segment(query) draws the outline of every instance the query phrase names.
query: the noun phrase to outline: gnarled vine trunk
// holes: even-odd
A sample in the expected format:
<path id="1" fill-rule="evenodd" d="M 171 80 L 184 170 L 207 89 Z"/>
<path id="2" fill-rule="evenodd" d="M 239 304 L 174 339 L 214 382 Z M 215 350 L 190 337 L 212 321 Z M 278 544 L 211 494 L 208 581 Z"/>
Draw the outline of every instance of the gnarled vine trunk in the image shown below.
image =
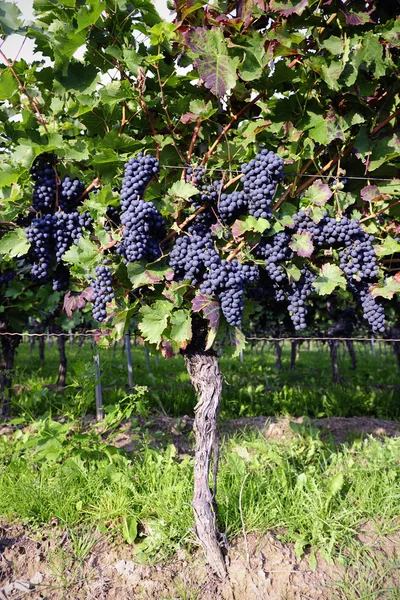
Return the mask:
<path id="1" fill-rule="evenodd" d="M 65 345 L 66 340 L 64 335 L 59 335 L 57 338 L 57 343 L 59 351 L 59 365 L 58 374 L 57 385 L 64 387 L 66 383 L 67 365 L 67 358 L 66 354 Z"/>
<path id="2" fill-rule="evenodd" d="M 11 406 L 10 399 L 12 383 L 12 375 L 14 367 L 15 353 L 18 346 L 21 340 L 20 336 L 3 335 L 1 338 L 1 350 L 0 373 L 0 416 L 7 417 L 9 416 Z"/>
<path id="3" fill-rule="evenodd" d="M 330 359 L 332 370 L 332 378 L 334 384 L 340 384 L 340 378 L 338 362 L 338 348 L 339 344 L 338 340 L 329 340 L 330 355 Z"/>
<path id="4" fill-rule="evenodd" d="M 217 422 L 222 390 L 222 377 L 217 358 L 213 352 L 205 350 L 206 328 L 202 320 L 195 318 L 193 324 L 193 340 L 183 353 L 189 376 L 199 398 L 195 408 L 194 432 L 195 438 L 194 491 L 193 505 L 196 531 L 197 536 L 209 564 L 219 577 L 225 578 L 227 571 L 223 553 L 224 547 L 223 537 L 217 529 L 217 523 L 216 488 L 219 451 L 217 436 Z M 213 489 L 210 489 L 210 473 L 212 461 L 214 478 Z"/>
<path id="5" fill-rule="evenodd" d="M 278 370 L 282 370 L 282 348 L 280 344 L 280 342 L 275 340 L 274 343 L 275 363 Z"/>
<path id="6" fill-rule="evenodd" d="M 351 362 L 351 368 L 352 370 L 356 370 L 357 363 L 355 349 L 354 350 L 354 345 L 352 340 L 346 340 L 346 344 L 350 358 Z"/>

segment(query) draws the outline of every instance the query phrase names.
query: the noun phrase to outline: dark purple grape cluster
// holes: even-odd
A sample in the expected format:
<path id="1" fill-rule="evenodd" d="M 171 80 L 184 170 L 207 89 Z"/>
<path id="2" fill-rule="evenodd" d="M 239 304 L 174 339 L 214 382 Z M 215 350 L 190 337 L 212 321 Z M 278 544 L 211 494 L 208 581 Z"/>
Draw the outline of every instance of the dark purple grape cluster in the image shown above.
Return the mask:
<path id="1" fill-rule="evenodd" d="M 85 190 L 85 186 L 78 178 L 71 179 L 67 174 L 61 182 L 58 189 L 58 202 L 60 210 L 66 213 L 74 212 L 82 203 L 82 195 Z"/>
<path id="2" fill-rule="evenodd" d="M 74 242 L 76 245 L 83 233 L 80 223 L 80 216 L 78 212 L 66 213 L 62 212 L 58 212 L 53 215 L 52 226 L 52 232 L 56 262 L 60 263 L 64 255 Z"/>
<path id="3" fill-rule="evenodd" d="M 62 292 L 67 290 L 69 286 L 70 279 L 70 275 L 69 270 L 64 264 L 59 264 L 56 269 L 53 276 L 53 290 L 55 291 Z"/>
<path id="4" fill-rule="evenodd" d="M 146 188 L 152 179 L 159 171 L 159 162 L 153 157 L 139 152 L 138 155 L 128 161 L 125 165 L 124 178 L 122 184 L 120 195 L 121 201 L 121 209 L 124 211 L 128 210 L 133 199 L 137 199 L 143 197 Z"/>
<path id="5" fill-rule="evenodd" d="M 289 302 L 288 308 L 295 330 L 300 330 L 306 328 L 307 324 L 305 319 L 307 312 L 305 305 L 307 299 L 313 291 L 312 285 L 316 278 L 316 275 L 306 268 L 301 269 L 301 275 L 298 281 L 293 280 L 289 283 L 287 295 Z"/>
<path id="6" fill-rule="evenodd" d="M 196 187 L 198 187 L 202 184 L 205 173 L 205 167 L 202 165 L 196 167 L 192 167 L 189 165 L 185 165 L 185 179 L 186 183 L 190 183 Z"/>
<path id="7" fill-rule="evenodd" d="M 16 274 L 15 270 L 11 269 L 8 269 L 1 273 L 0 274 L 0 286 L 4 285 L 9 283 L 15 278 Z"/>
<path id="8" fill-rule="evenodd" d="M 94 297 L 93 302 L 93 308 L 92 312 L 93 318 L 99 322 L 103 322 L 107 317 L 106 305 L 114 298 L 114 293 L 112 283 L 113 283 L 111 270 L 105 266 L 98 266 L 95 270 L 96 277 L 92 283 Z"/>
<path id="9" fill-rule="evenodd" d="M 218 260 L 212 263 L 209 268 L 200 287 L 201 292 L 208 295 L 216 295 L 221 303 L 221 310 L 225 317 L 228 324 L 234 326 L 240 326 L 242 321 L 244 302 L 244 291 L 247 284 L 255 283 L 259 276 L 258 267 L 254 265 L 244 265 L 234 259 L 230 262 L 223 260 Z"/>
<path id="10" fill-rule="evenodd" d="M 182 235 L 178 237 L 172 250 L 169 256 L 169 264 L 174 270 L 176 281 L 189 280 L 192 285 L 196 285 L 202 281 L 203 276 L 205 269 L 210 268 L 219 261 L 219 257 L 213 243 L 211 234 L 205 226 L 200 224 L 195 224 L 188 228 L 188 235 Z"/>
<path id="11" fill-rule="evenodd" d="M 288 261 L 293 257 L 293 253 L 289 247 L 290 237 L 286 232 L 282 231 L 270 237 L 262 238 L 260 242 L 254 251 L 254 255 L 265 259 L 265 263 L 266 271 L 271 280 L 280 283 L 286 279 L 286 275 L 282 266 L 278 263 L 282 261 Z"/>
<path id="12" fill-rule="evenodd" d="M 123 240 L 117 250 L 127 264 L 144 259 L 150 262 L 155 260 L 161 256 L 159 243 L 165 234 L 165 222 L 152 202 L 145 202 L 141 197 L 150 181 L 159 170 L 158 161 L 152 157 L 139 153 L 137 157 L 128 161 L 125 166 L 125 172 L 121 190 L 121 222 L 123 226 Z"/>
<path id="13" fill-rule="evenodd" d="M 42 217 L 38 217 L 32 220 L 31 224 L 26 231 L 27 238 L 31 245 L 31 252 L 34 262 L 32 268 L 32 278 L 35 280 L 42 280 L 47 279 L 50 266 L 53 254 L 53 240 L 52 236 L 53 216 L 47 214 Z"/>
<path id="14" fill-rule="evenodd" d="M 218 206 L 218 212 L 223 222 L 228 222 L 233 219 L 237 218 L 242 215 L 247 211 L 248 201 L 247 194 L 243 191 L 235 191 L 229 194 L 223 192 L 220 196 Z"/>
<path id="15" fill-rule="evenodd" d="M 369 284 L 365 282 L 352 282 L 348 284 L 349 291 L 350 290 L 358 302 L 360 302 L 364 318 L 374 332 L 383 333 L 385 332 L 385 328 L 386 322 L 384 309 L 381 303 L 370 294 L 369 289 Z"/>
<path id="16" fill-rule="evenodd" d="M 378 274 L 378 267 L 376 254 L 372 244 L 374 240 L 373 236 L 365 235 L 360 239 L 356 239 L 351 245 L 343 249 L 339 252 L 340 266 L 348 279 L 354 278 L 369 279 L 375 278 Z"/>
<path id="17" fill-rule="evenodd" d="M 271 213 L 271 205 L 276 189 L 278 183 L 283 177 L 283 160 L 271 151 L 263 149 L 256 156 L 256 157 L 247 164 L 242 165 L 241 169 L 243 174 L 242 180 L 243 188 L 247 196 L 248 209 L 248 213 L 256 218 L 263 218 L 267 219 Z"/>
<path id="18" fill-rule="evenodd" d="M 32 207 L 35 211 L 44 214 L 52 213 L 55 207 L 57 188 L 57 174 L 54 165 L 54 157 L 47 154 L 43 154 L 37 158 L 34 162 L 30 172 L 33 180 L 35 182 L 33 194 Z"/>

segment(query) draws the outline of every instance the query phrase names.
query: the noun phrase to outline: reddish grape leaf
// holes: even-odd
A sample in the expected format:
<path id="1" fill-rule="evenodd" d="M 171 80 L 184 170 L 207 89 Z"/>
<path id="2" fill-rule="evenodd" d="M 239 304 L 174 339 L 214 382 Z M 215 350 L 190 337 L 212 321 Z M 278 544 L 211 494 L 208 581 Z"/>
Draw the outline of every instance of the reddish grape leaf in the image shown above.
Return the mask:
<path id="1" fill-rule="evenodd" d="M 206 349 L 209 349 L 212 345 L 215 339 L 218 330 L 220 318 L 220 308 L 219 303 L 209 296 L 203 294 L 199 294 L 192 300 L 192 308 L 193 312 L 198 312 L 202 311 L 205 319 L 209 321 L 210 330 L 207 339 L 207 345 Z"/>
<path id="2" fill-rule="evenodd" d="M 394 278 L 394 280 L 398 283 L 400 283 L 400 271 L 396 273 L 393 278 Z"/>
<path id="3" fill-rule="evenodd" d="M 238 57 L 229 57 L 226 42 L 222 30 L 218 28 L 209 29 L 202 27 L 191 29 L 185 34 L 185 41 L 196 57 L 194 63 L 205 86 L 209 90 L 218 97 L 223 97 L 228 91 L 236 86 L 237 76 L 236 70 L 240 60 Z"/>
<path id="4" fill-rule="evenodd" d="M 189 124 L 198 120 L 199 116 L 193 113 L 189 112 L 182 115 L 181 120 L 182 123 L 185 124 Z"/>
<path id="5" fill-rule="evenodd" d="M 385 200 L 390 200 L 392 196 L 388 194 L 382 194 L 378 186 L 374 185 L 368 185 L 363 188 L 360 193 L 363 200 L 367 202 L 375 202 Z"/>
<path id="6" fill-rule="evenodd" d="M 355 12 L 342 10 L 341 11 L 344 15 L 346 20 L 346 24 L 354 26 L 363 25 L 369 22 L 373 22 L 370 17 L 371 16 L 367 13 L 361 12 Z"/>
<path id="7" fill-rule="evenodd" d="M 170 342 L 166 341 L 162 341 L 160 345 L 161 352 L 163 357 L 167 359 L 170 359 L 174 357 L 175 353 Z"/>
<path id="8" fill-rule="evenodd" d="M 321 179 L 318 179 L 309 187 L 305 193 L 305 198 L 309 199 L 311 202 L 317 206 L 323 206 L 328 202 L 331 197 L 333 193 L 329 186 L 323 183 Z"/>
<path id="9" fill-rule="evenodd" d="M 290 243 L 289 242 L 289 247 L 301 257 L 310 257 L 314 250 L 311 233 L 307 232 L 298 234 L 294 234 Z"/>
<path id="10" fill-rule="evenodd" d="M 302 0 L 299 2 L 292 1 L 278 2 L 275 0 L 271 0 L 269 7 L 271 11 L 276 12 L 285 17 L 289 16 L 293 14 L 301 15 L 302 13 L 308 5 L 308 0 Z"/>
<path id="11" fill-rule="evenodd" d="M 236 239 L 240 238 L 247 230 L 246 224 L 241 220 L 237 219 L 233 224 L 231 228 L 232 236 Z"/>
<path id="12" fill-rule="evenodd" d="M 71 291 L 69 291 L 65 294 L 64 299 L 63 311 L 66 313 L 69 318 L 72 318 L 74 311 L 78 309 L 83 309 L 86 305 L 87 302 L 92 302 L 94 297 L 93 288 L 90 286 L 84 289 L 81 294 L 71 296 Z"/>

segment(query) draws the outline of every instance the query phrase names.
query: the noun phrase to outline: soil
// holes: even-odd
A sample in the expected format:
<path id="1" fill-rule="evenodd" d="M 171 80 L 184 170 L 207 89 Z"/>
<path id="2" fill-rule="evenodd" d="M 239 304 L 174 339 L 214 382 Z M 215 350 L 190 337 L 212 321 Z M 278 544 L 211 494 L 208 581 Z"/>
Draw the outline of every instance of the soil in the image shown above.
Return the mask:
<path id="1" fill-rule="evenodd" d="M 248 535 L 246 539 L 238 538 L 232 542 L 227 559 L 228 577 L 225 582 L 216 578 L 206 564 L 200 551 L 189 556 L 182 552 L 170 564 L 142 565 L 135 562 L 133 550 L 126 545 L 118 545 L 99 536 L 97 542 L 85 558 L 79 561 L 74 556 L 73 545 L 67 534 L 63 534 L 57 529 L 42 531 L 40 536 L 21 525 L 3 525 L 0 530 L 0 600 L 21 600 L 25 598 L 35 600 L 124 600 L 128 599 L 147 600 L 309 600 L 348 600 L 341 594 L 340 584 L 345 577 L 356 586 L 360 577 L 360 565 L 346 568 L 337 562 L 328 563 L 318 556 L 316 569 L 310 569 L 308 555 L 297 561 L 292 544 L 282 544 L 271 532 L 263 536 Z M 360 544 L 368 543 L 373 552 L 373 566 L 366 562 L 364 579 L 376 576 L 374 571 L 381 564 L 388 574 L 384 581 L 380 582 L 381 594 L 373 597 L 386 598 L 385 591 L 400 585 L 400 575 L 397 568 L 399 556 L 400 535 L 382 538 L 372 526 L 366 525 L 360 532 Z M 388 570 L 388 560 L 394 567 Z"/>
<path id="2" fill-rule="evenodd" d="M 277 533 L 269 532 L 263 535 L 252 534 L 232 540 L 227 558 L 228 578 L 224 581 L 219 580 L 205 563 L 201 550 L 189 554 L 182 549 L 170 563 L 147 565 L 139 564 L 135 558 L 135 548 L 116 541 L 99 533 L 93 533 L 93 545 L 85 556 L 78 557 L 74 541 L 55 524 L 37 533 L 25 525 L 0 522 L 0 600 L 127 600 L 312 600 L 345 600 L 366 597 L 395 599 L 390 590 L 400 589 L 400 523 L 393 527 L 394 534 L 383 536 L 372 523 L 365 523 L 358 533 L 358 538 L 365 561 L 352 563 L 351 556 L 328 562 L 318 555 L 316 568 L 310 568 L 310 556 L 306 554 L 301 560 L 297 560 L 293 544 L 281 542 Z M 371 435 L 379 437 L 400 435 L 400 423 L 368 418 L 337 418 L 312 420 L 257 417 L 221 423 L 220 432 L 222 437 L 246 428 L 261 431 L 268 439 L 281 439 L 296 436 L 290 422 L 318 428 L 323 436 L 331 436 L 337 442 L 344 443 L 357 437 Z M 140 421 L 134 426 L 129 422 L 123 423 L 109 440 L 109 434 L 104 434 L 104 439 L 129 452 L 138 449 L 140 437 L 145 435 L 148 442 L 158 445 L 173 441 L 180 453 L 191 453 L 192 443 L 189 435 L 194 421 L 188 417 L 176 419 L 157 415 L 143 430 Z M 379 572 L 379 595 L 361 594 L 362 582 L 375 578 Z M 10 434 L 17 427 L 4 424 L 0 429 L 0 434 Z M 86 418 L 88 426 L 94 424 L 94 418 Z M 96 424 L 100 434 L 103 425 Z M 349 589 L 354 590 L 351 596 L 346 595 Z"/>

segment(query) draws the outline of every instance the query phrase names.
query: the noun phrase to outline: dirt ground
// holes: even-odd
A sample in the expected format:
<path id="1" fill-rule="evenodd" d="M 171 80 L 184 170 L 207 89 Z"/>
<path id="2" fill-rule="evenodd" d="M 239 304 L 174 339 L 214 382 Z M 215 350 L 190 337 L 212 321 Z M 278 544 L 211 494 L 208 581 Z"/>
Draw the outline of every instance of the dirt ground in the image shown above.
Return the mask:
<path id="1" fill-rule="evenodd" d="M 72 538 L 55 525 L 37 533 L 20 524 L 13 525 L 0 521 L 0 600 L 156 600 L 343 600 L 369 598 L 395 599 L 400 597 L 391 594 L 391 590 L 400 588 L 400 533 L 383 536 L 368 522 L 360 529 L 358 536 L 362 558 L 352 562 L 349 556 L 337 561 L 328 563 L 318 555 L 316 569 L 311 569 L 307 553 L 300 561 L 296 559 L 293 544 L 282 543 L 274 533 L 256 536 L 252 534 L 232 540 L 227 558 L 228 576 L 225 582 L 217 579 L 206 565 L 200 550 L 189 555 L 183 550 L 168 564 L 142 565 L 134 561 L 134 552 L 131 547 L 94 533 L 90 550 L 81 558 L 77 557 Z M 313 420 L 311 424 L 340 442 L 368 434 L 376 436 L 400 436 L 400 423 L 368 418 L 333 418 Z M 270 439 L 279 439 L 295 435 L 287 419 L 259 418 L 239 419 L 221 424 L 221 435 L 246 428 L 257 429 Z M 162 432 L 172 439 L 180 452 L 191 452 L 188 436 L 194 422 L 188 417 L 178 419 L 155 417 L 147 431 Z M 124 423 L 112 441 L 117 446 L 131 452 L 136 446 L 129 423 Z M 377 587 L 379 594 L 362 594 L 363 583 L 379 576 Z M 4 425 L 0 428 L 0 434 L 11 433 L 12 427 Z M 301 424 L 304 419 L 290 419 Z"/>
<path id="2" fill-rule="evenodd" d="M 71 541 L 65 533 L 62 537 L 57 529 L 46 531 L 39 537 L 22 526 L 10 526 L 3 524 L 0 528 L 0 600 L 95 600 L 266 600 L 348 600 L 348 596 L 342 594 L 340 587 L 345 578 L 357 590 L 360 577 L 366 580 L 376 576 L 377 569 L 388 575 L 380 584 L 381 594 L 372 596 L 354 595 L 354 598 L 397 598 L 397 596 L 384 596 L 385 591 L 400 585 L 399 560 L 400 536 L 381 537 L 368 525 L 360 533 L 360 543 L 369 546 L 369 562 L 361 566 L 366 571 L 360 574 L 360 563 L 347 569 L 338 563 L 329 564 L 318 555 L 316 569 L 311 570 L 307 554 L 300 561 L 296 559 L 293 544 L 283 544 L 271 533 L 261 537 L 253 535 L 234 540 L 231 545 L 227 559 L 229 576 L 225 582 L 217 579 L 205 564 L 200 551 L 190 556 L 183 554 L 168 564 L 147 566 L 134 563 L 129 546 L 114 545 L 111 541 L 100 538 L 84 560 L 77 560 L 72 557 Z M 393 570 L 388 569 L 387 564 L 393 565 Z"/>

